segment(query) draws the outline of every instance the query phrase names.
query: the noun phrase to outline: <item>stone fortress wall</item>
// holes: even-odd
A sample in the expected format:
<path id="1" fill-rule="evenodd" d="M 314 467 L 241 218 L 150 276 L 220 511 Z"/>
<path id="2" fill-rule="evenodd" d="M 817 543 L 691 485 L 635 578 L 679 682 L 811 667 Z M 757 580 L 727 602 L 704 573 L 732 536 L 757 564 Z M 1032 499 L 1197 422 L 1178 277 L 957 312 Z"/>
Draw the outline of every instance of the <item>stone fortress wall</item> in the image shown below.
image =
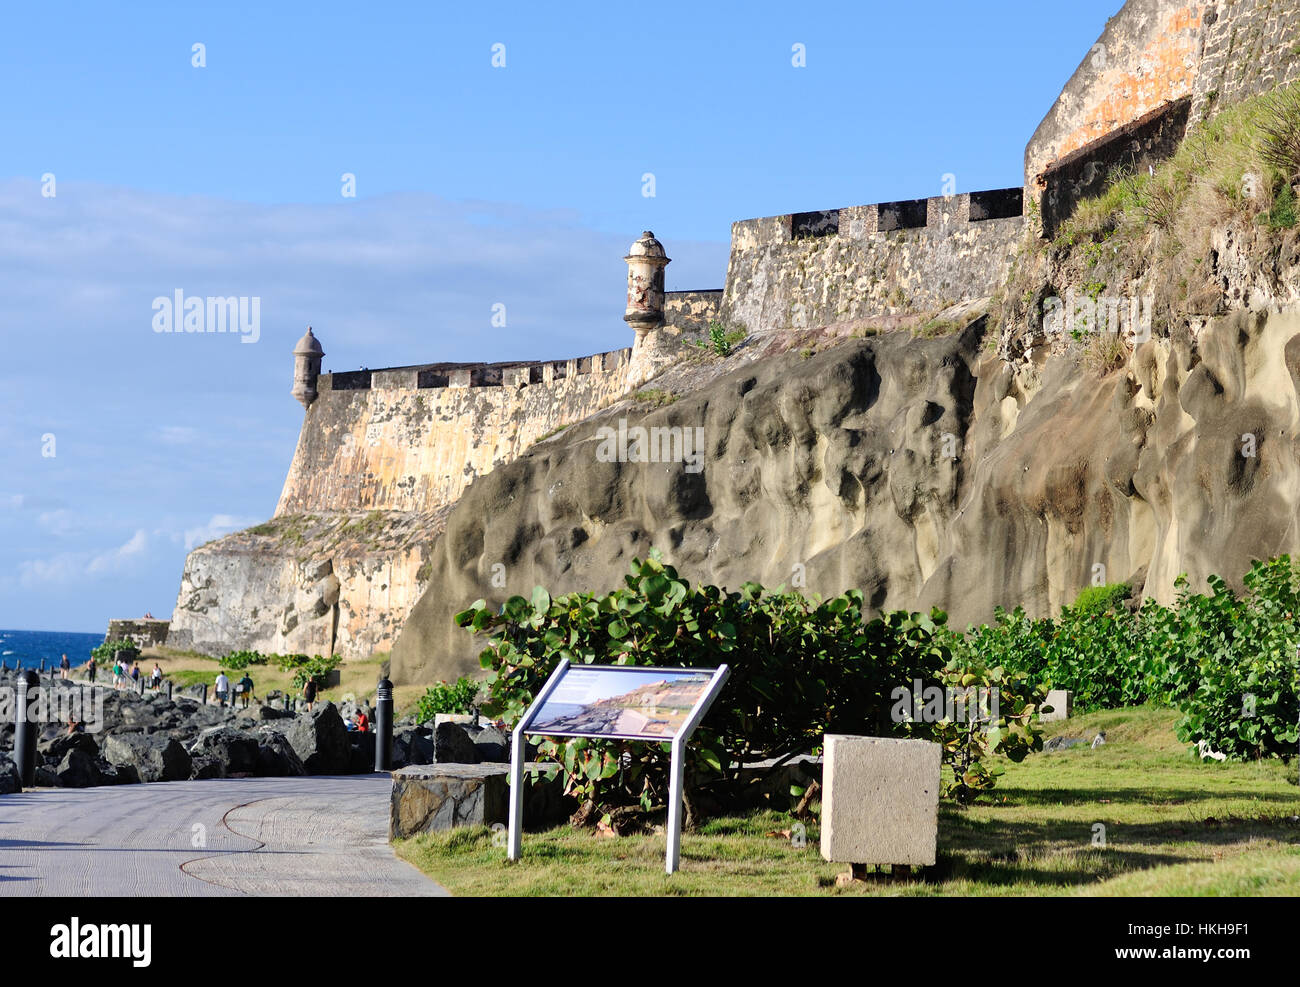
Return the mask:
<path id="1" fill-rule="evenodd" d="M 547 433 L 583 418 L 629 391 L 630 348 L 560 362 L 475 364 L 440 364 L 320 375 L 317 396 L 307 410 L 297 447 L 275 516 L 334 511 L 380 510 L 426 512 L 453 502 L 474 478 L 511 459 Z"/>
<path id="2" fill-rule="evenodd" d="M 1140 173 L 1175 152 L 1187 128 L 1244 99 L 1300 78 L 1300 0 L 1223 0 L 1213 3 L 1179 0 L 1128 0 L 1089 50 L 1025 147 L 1026 204 L 1041 207 L 1044 235 L 1051 237 L 1080 199 L 1099 194 L 1117 169 Z"/>
<path id="3" fill-rule="evenodd" d="M 991 295 L 1005 277 L 1015 248 L 1024 231 L 1022 188 L 1011 188 L 752 219 L 733 223 L 728 271 L 721 308 L 721 320 L 756 332 L 805 328 L 909 312 L 937 311 L 954 304 Z"/>

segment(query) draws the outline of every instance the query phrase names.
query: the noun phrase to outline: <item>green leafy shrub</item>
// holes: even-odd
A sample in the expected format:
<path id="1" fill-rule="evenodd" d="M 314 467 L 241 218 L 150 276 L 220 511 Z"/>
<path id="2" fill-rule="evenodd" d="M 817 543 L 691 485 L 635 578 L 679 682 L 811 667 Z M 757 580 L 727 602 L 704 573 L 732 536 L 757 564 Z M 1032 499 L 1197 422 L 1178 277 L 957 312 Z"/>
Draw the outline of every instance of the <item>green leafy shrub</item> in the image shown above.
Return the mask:
<path id="1" fill-rule="evenodd" d="M 994 623 L 972 628 L 954 647 L 967 660 L 979 659 L 1074 692 L 1075 708 L 1080 712 L 1153 702 L 1174 706 L 1183 714 L 1177 725 L 1179 738 L 1190 745 L 1207 746 L 1234 759 L 1292 755 L 1300 739 L 1298 694 L 1300 683 L 1300 577 L 1288 555 L 1265 562 L 1256 561 L 1243 579 L 1245 593 L 1237 595 L 1219 575 L 1208 576 L 1209 593 L 1191 593 L 1185 575 L 1176 580 L 1177 598 L 1171 607 L 1147 600 L 1135 611 L 1126 606 L 1127 587 L 1113 586 L 1087 590 L 1055 618 L 1028 619 L 1023 610 L 996 610 Z"/>
<path id="2" fill-rule="evenodd" d="M 246 669 L 251 666 L 262 666 L 268 664 L 269 656 L 250 650 L 238 650 L 230 652 L 218 660 L 218 664 L 224 668 L 237 671 Z"/>
<path id="3" fill-rule="evenodd" d="M 963 715 L 946 717 L 935 724 L 931 738 L 943 746 L 945 769 L 942 796 L 964 804 L 973 801 L 977 794 L 994 786 L 1003 769 L 989 766 L 989 754 L 1002 755 L 1017 763 L 1030 753 L 1043 750 L 1042 732 L 1037 715 L 1046 698 L 1047 686 L 1041 683 L 1031 684 L 1027 673 L 1007 671 L 1001 667 L 989 668 L 969 658 L 955 657 L 947 663 L 940 680 L 949 695 L 969 697 Z M 981 694 L 993 699 L 977 706 Z"/>
<path id="4" fill-rule="evenodd" d="M 315 680 L 319 689 L 324 687 L 330 672 L 334 671 L 341 662 L 341 658 L 334 655 L 323 657 L 319 655 L 309 657 L 304 654 L 278 656 L 280 671 L 295 672 L 293 686 L 295 690 L 301 690 L 306 684 L 309 678 Z"/>
<path id="5" fill-rule="evenodd" d="M 744 329 L 740 328 L 728 330 L 719 320 L 712 320 L 707 327 L 708 339 L 695 344 L 722 357 L 729 356 L 736 344 L 746 338 L 747 334 Z"/>
<path id="6" fill-rule="evenodd" d="M 634 560 L 623 587 L 601 596 L 577 592 L 553 599 L 539 586 L 530 600 L 512 596 L 498 612 L 480 601 L 456 616 L 457 624 L 489 639 L 479 661 L 490 673 L 483 711 L 516 723 L 562 658 L 574 664 L 612 664 L 710 668 L 725 662 L 732 668 L 730 679 L 688 748 L 690 786 L 724 804 L 744 797 L 740 765 L 769 758 L 780 762 L 820 747 L 825 732 L 893 736 L 931 736 L 935 725 L 891 717 L 891 695 L 900 684 L 940 684 L 951 657 L 952 634 L 943 627 L 947 615 L 890 612 L 864 623 L 861 593 L 855 590 L 825 601 L 745 583 L 736 593 L 707 585 L 692 586 L 653 552 L 647 561 Z M 539 756 L 556 762 L 570 794 L 606 805 L 636 803 L 648 808 L 664 802 L 670 745 L 553 737 L 539 744 Z"/>
<path id="7" fill-rule="evenodd" d="M 114 639 L 100 644 L 91 650 L 91 657 L 99 661 L 107 659 L 113 659 L 119 651 L 138 651 L 138 645 L 132 639 Z"/>
<path id="8" fill-rule="evenodd" d="M 453 684 L 441 681 L 428 688 L 418 701 L 415 716 L 419 723 L 429 722 L 439 713 L 467 714 L 473 711 L 479 689 L 479 683 L 467 677 L 461 677 Z"/>

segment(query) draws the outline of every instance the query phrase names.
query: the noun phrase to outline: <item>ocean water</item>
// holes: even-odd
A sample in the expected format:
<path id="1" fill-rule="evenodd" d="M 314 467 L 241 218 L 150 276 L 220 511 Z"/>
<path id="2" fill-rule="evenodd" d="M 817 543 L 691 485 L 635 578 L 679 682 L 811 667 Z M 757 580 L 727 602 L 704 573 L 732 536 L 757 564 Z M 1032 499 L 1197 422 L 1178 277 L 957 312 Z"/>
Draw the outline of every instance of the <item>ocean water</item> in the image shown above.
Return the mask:
<path id="1" fill-rule="evenodd" d="M 71 664 L 75 667 L 84 663 L 89 659 L 91 649 L 102 643 L 105 636 L 101 633 L 59 632 L 12 630 L 0 630 L 0 659 L 8 668 L 23 667 L 39 667 L 41 659 L 45 659 L 46 667 L 57 667 L 63 654 L 67 654 Z"/>

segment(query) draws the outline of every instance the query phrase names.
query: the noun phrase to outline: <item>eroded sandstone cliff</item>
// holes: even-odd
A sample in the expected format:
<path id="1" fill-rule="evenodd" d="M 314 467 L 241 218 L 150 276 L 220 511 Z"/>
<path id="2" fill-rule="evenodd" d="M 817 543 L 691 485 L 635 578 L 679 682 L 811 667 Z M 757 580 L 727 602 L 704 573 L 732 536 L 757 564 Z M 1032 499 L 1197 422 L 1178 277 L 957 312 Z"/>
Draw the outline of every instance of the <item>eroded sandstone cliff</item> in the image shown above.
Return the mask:
<path id="1" fill-rule="evenodd" d="M 1186 332 L 1140 345 L 1123 367 L 1101 375 L 1080 346 L 1043 351 L 1039 361 L 1012 365 L 992 352 L 983 318 L 948 338 L 920 339 L 905 331 L 862 340 L 823 339 L 821 353 L 795 349 L 745 366 L 664 408 L 641 415 L 622 407 L 569 430 L 469 487 L 431 553 L 431 587 L 412 612 L 392 653 L 395 678 L 424 681 L 475 672 L 478 644 L 453 625 L 452 614 L 477 598 L 500 601 L 540 584 L 555 592 L 617 586 L 631 558 L 656 547 L 686 575 L 731 587 L 749 579 L 830 594 L 857 586 L 875 608 L 944 606 L 959 625 L 988 618 L 997 604 L 1047 613 L 1096 579 L 1129 580 L 1144 594 L 1168 601 L 1180 571 L 1199 581 L 1212 572 L 1239 578 L 1251 559 L 1298 549 L 1300 314 L 1240 311 L 1207 321 L 1194 338 Z M 706 459 L 699 474 L 675 463 L 601 462 L 598 430 L 621 417 L 641 426 L 704 428 Z"/>

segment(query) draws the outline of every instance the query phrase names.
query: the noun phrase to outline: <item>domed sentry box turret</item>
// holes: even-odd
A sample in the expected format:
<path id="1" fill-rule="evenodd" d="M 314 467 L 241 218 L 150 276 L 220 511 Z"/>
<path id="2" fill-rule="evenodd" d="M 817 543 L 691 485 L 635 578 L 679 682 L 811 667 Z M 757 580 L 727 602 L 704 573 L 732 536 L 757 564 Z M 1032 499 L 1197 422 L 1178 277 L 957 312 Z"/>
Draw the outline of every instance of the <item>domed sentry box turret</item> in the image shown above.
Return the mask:
<path id="1" fill-rule="evenodd" d="M 639 239 L 633 243 L 625 260 L 628 266 L 627 306 L 624 319 L 638 334 L 656 329 L 663 325 L 664 319 L 665 266 L 670 262 L 662 245 L 651 231 L 644 231 Z"/>
<path id="2" fill-rule="evenodd" d="M 317 396 L 317 383 L 320 372 L 322 359 L 325 354 L 321 345 L 314 335 L 311 326 L 294 347 L 294 383 L 291 394 L 307 409 Z"/>

